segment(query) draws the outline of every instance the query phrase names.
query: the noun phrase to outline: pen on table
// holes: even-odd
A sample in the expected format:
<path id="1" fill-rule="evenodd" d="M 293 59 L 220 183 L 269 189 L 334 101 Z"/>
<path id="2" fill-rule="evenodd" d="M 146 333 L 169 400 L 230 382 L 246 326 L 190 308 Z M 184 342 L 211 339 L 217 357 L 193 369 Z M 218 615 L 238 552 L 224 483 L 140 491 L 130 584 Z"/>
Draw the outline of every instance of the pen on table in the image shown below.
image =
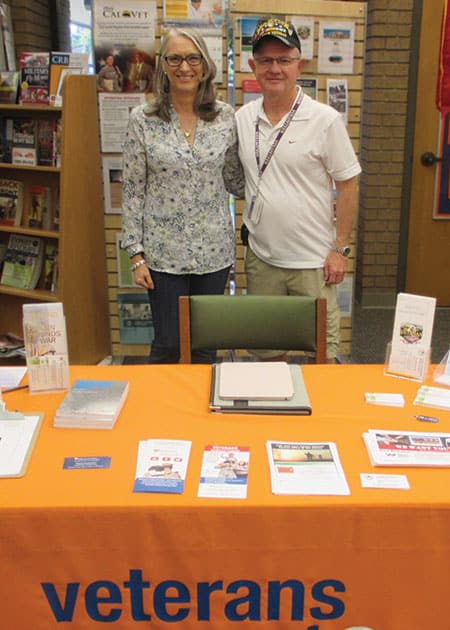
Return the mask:
<path id="1" fill-rule="evenodd" d="M 28 388 L 28 385 L 20 385 L 22 386 L 18 386 L 9 388 L 2 390 L 0 390 L 2 394 L 9 392 L 11 392 Z"/>
<path id="2" fill-rule="evenodd" d="M 422 415 L 417 415 L 413 417 L 420 421 L 436 423 L 440 421 L 439 420 L 437 417 Z"/>

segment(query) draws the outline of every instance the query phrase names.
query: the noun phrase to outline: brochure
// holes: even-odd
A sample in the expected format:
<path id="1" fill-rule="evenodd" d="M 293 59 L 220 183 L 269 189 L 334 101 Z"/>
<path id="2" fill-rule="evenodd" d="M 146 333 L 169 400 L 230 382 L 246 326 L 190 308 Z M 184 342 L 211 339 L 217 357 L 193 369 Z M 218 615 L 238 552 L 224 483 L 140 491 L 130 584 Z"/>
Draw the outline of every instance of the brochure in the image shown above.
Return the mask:
<path id="1" fill-rule="evenodd" d="M 250 452 L 248 447 L 235 445 L 229 446 L 209 445 L 204 448 L 201 470 L 198 497 L 246 499 L 247 495 L 248 472 Z"/>
<path id="2" fill-rule="evenodd" d="M 450 466 L 450 433 L 435 433 L 377 430 L 372 429 L 362 435 L 364 439 L 372 465 L 377 466 Z"/>
<path id="3" fill-rule="evenodd" d="M 294 442 L 268 441 L 266 444 L 269 463 L 272 489 L 273 494 L 302 495 L 348 495 L 350 492 L 335 444 L 330 442 L 310 442 L 306 443 Z"/>
<path id="4" fill-rule="evenodd" d="M 136 474 L 133 490 L 135 492 L 147 492 L 183 494 L 191 446 L 191 441 L 162 439 L 140 440 L 138 447 Z"/>
<path id="5" fill-rule="evenodd" d="M 417 405 L 426 406 L 443 409 L 450 409 L 450 390 L 441 387 L 423 386 L 420 387 L 414 400 L 414 404 Z"/>
<path id="6" fill-rule="evenodd" d="M 35 393 L 67 390 L 69 386 L 69 366 L 66 327 L 62 303 L 35 303 L 23 305 L 23 326 L 27 368 L 28 368 L 30 392 Z"/>
<path id="7" fill-rule="evenodd" d="M 428 367 L 434 319 L 436 304 L 435 298 L 403 293 L 399 293 L 397 298 L 390 353 L 387 364 L 387 373 L 419 380 L 424 380 Z"/>

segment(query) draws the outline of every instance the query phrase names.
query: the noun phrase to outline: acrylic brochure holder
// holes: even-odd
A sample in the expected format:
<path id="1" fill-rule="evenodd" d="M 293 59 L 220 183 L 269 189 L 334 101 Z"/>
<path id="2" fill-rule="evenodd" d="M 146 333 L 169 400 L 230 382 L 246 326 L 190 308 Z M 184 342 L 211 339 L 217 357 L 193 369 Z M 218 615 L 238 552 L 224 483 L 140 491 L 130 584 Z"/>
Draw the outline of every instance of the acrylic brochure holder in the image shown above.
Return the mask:
<path id="1" fill-rule="evenodd" d="M 391 341 L 387 344 L 384 374 L 421 382 L 427 377 L 430 365 L 431 355 L 431 344 L 436 304 L 436 298 L 404 293 L 399 293 L 397 297 L 392 337 Z"/>
<path id="2" fill-rule="evenodd" d="M 392 350 L 392 342 L 388 342 L 386 349 L 386 354 L 384 372 L 385 375 L 412 380 L 420 382 L 424 381 L 427 376 L 429 369 L 431 357 L 431 347 L 425 349 L 420 347 L 412 348 L 407 348 L 400 356 L 396 357 Z"/>
<path id="3" fill-rule="evenodd" d="M 450 386 L 450 350 L 448 350 L 440 362 L 434 370 L 433 375 L 433 381 L 437 384 L 446 386 Z"/>

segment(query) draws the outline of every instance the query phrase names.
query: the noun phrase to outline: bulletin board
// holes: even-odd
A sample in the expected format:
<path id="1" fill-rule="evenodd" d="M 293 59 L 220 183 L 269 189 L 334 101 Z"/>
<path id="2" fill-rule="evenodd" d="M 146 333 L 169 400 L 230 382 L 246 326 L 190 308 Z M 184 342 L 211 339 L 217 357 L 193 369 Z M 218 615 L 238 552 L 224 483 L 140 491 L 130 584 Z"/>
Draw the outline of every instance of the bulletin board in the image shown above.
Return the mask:
<path id="1" fill-rule="evenodd" d="M 224 17 L 222 29 L 222 64 L 221 81 L 216 83 L 220 98 L 230 102 L 237 110 L 251 95 L 253 74 L 242 70 L 246 61 L 241 36 L 241 27 L 259 18 L 278 17 L 297 23 L 302 17 L 310 29 L 309 42 L 302 47 L 311 49 L 311 58 L 307 60 L 302 76 L 304 90 L 315 89 L 315 96 L 319 101 L 328 102 L 334 90 L 335 94 L 345 88 L 346 123 L 355 151 L 359 155 L 361 128 L 361 117 L 366 19 L 366 3 L 331 0 L 303 0 L 300 4 L 294 0 L 257 0 L 224 0 Z M 108 285 L 112 352 L 113 356 L 147 356 L 149 351 L 148 343 L 123 343 L 123 317 L 119 318 L 120 305 L 132 298 L 143 305 L 147 291 L 130 285 L 127 259 L 123 258 L 120 266 L 120 252 L 117 244 L 121 228 L 120 196 L 114 183 L 110 186 L 105 186 L 105 233 L 107 248 Z M 343 24 L 352 32 L 352 58 L 351 70 L 344 73 L 319 71 L 319 40 L 325 26 Z M 352 252 L 349 262 L 350 271 L 339 292 L 341 311 L 341 355 L 351 354 L 351 315 L 353 299 L 354 265 L 356 258 L 356 229 L 352 236 Z M 234 206 L 237 248 L 236 264 L 231 277 L 230 288 L 238 294 L 246 291 L 244 264 L 245 251 L 240 241 L 239 232 L 242 221 L 243 201 L 237 201 Z M 157 0 L 156 50 L 158 50 L 163 24 L 163 0 Z M 105 184 L 108 168 L 120 170 L 121 154 L 106 154 L 106 169 L 104 175 Z"/>
<path id="2" fill-rule="evenodd" d="M 249 96 L 253 74 L 241 70 L 247 63 L 246 58 L 241 65 L 241 56 L 246 55 L 245 39 L 240 38 L 243 24 L 245 33 L 247 19 L 250 26 L 252 17 L 256 23 L 260 17 L 278 17 L 294 23 L 299 31 L 301 23 L 305 25 L 304 34 L 310 31 L 308 39 L 303 41 L 302 50 L 311 52 L 302 73 L 303 89 L 307 90 L 316 87 L 316 97 L 319 101 L 332 104 L 333 88 L 345 88 L 345 114 L 347 128 L 355 151 L 359 156 L 361 129 L 361 114 L 365 44 L 366 16 L 366 3 L 328 0 L 304 0 L 300 3 L 295 0 L 260 0 L 256 3 L 251 0 L 231 0 L 231 19 L 233 27 L 234 62 L 235 74 L 234 104 L 237 110 Z M 344 68 L 335 67 L 333 74 L 326 71 L 330 66 L 323 62 L 324 54 L 328 49 L 318 40 L 325 30 L 339 29 L 339 25 L 350 31 L 353 38 L 353 57 L 351 67 L 343 60 Z M 351 241 L 352 251 L 349 261 L 349 272 L 338 292 L 341 314 L 341 345 L 339 354 L 345 356 L 351 354 L 351 317 L 353 298 L 354 268 L 356 257 L 356 230 L 354 228 Z M 235 274 L 236 293 L 243 293 L 246 289 L 246 280 L 244 270 L 245 249 L 239 239 L 244 201 L 237 201 L 236 208 L 237 254 Z M 319 64 L 320 43 L 322 46 L 322 58 Z M 335 104 L 342 109 L 342 101 Z"/>

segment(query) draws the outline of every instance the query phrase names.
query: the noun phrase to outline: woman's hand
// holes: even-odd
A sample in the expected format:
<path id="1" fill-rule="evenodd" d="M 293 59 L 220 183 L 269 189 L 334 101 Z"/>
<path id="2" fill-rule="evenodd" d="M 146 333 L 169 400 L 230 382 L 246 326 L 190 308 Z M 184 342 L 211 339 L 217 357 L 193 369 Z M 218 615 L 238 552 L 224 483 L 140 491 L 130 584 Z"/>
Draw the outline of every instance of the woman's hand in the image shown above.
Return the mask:
<path id="1" fill-rule="evenodd" d="M 133 273 L 134 282 L 139 285 L 147 289 L 153 289 L 154 287 L 153 281 L 151 277 L 150 271 L 147 264 L 143 264 L 137 268 Z"/>

